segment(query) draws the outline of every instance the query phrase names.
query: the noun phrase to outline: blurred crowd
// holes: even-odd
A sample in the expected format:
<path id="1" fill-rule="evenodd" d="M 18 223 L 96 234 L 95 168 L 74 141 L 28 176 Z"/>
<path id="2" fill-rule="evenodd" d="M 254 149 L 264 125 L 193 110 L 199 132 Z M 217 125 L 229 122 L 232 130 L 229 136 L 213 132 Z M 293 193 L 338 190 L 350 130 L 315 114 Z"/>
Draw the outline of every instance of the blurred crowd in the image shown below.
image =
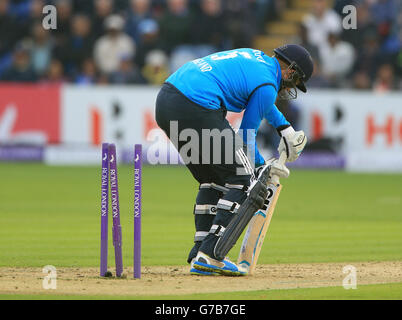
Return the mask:
<path id="1" fill-rule="evenodd" d="M 0 81 L 27 82 L 67 82 L 79 84 L 160 84 L 173 72 L 185 62 L 217 51 L 241 47 L 252 47 L 255 35 L 264 33 L 266 22 L 277 19 L 281 12 L 288 4 L 286 0 L 0 0 Z M 348 87 L 385 91 L 402 88 L 402 55 L 401 51 L 402 27 L 401 0 L 311 0 L 312 9 L 300 25 L 298 34 L 292 41 L 304 45 L 313 55 L 315 62 L 315 72 L 309 87 Z M 57 28 L 53 30 L 44 30 L 42 23 L 44 17 L 43 8 L 50 3 L 57 8 Z M 347 15 L 341 11 L 349 3 L 357 7 L 357 30 L 344 28 L 342 19 Z"/>
<path id="2" fill-rule="evenodd" d="M 254 35 L 264 26 L 264 21 L 273 17 L 275 10 L 273 4 L 278 0 L 98 0 L 0 0 L 0 80 L 7 81 L 30 82 L 34 81 L 51 82 L 70 82 L 80 84 L 108 83 L 113 84 L 160 84 L 174 71 L 185 62 L 217 51 L 239 47 L 251 47 Z M 43 7 L 49 3 L 57 7 L 57 29 L 48 31 L 42 27 Z"/>
<path id="3" fill-rule="evenodd" d="M 378 92 L 386 92 L 392 90 L 402 89 L 402 0 L 335 0 L 332 7 L 328 5 L 328 0 L 312 0 L 312 8 L 310 13 L 305 16 L 299 27 L 299 33 L 295 40 L 306 47 L 312 53 L 315 63 L 315 70 L 314 75 L 309 84 L 312 87 L 331 87 L 342 88 L 371 89 Z M 352 4 L 356 9 L 356 24 L 350 19 L 353 15 L 347 16 L 352 12 L 344 7 Z"/>

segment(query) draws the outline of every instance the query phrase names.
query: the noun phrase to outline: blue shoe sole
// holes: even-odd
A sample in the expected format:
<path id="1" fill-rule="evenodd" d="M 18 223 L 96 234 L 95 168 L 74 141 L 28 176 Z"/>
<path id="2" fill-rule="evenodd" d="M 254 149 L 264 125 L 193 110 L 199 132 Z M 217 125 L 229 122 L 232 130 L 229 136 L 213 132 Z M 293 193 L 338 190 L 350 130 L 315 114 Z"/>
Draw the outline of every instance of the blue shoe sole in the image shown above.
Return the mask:
<path id="1" fill-rule="evenodd" d="M 196 261 L 193 265 L 194 268 L 200 271 L 207 272 L 211 272 L 220 274 L 226 276 L 244 276 L 248 274 L 238 271 L 236 271 L 228 269 L 224 269 L 211 265 Z"/>
<path id="2" fill-rule="evenodd" d="M 191 275 L 206 276 L 217 276 L 220 275 L 216 272 L 210 272 L 199 270 L 195 268 L 191 268 L 190 273 Z"/>

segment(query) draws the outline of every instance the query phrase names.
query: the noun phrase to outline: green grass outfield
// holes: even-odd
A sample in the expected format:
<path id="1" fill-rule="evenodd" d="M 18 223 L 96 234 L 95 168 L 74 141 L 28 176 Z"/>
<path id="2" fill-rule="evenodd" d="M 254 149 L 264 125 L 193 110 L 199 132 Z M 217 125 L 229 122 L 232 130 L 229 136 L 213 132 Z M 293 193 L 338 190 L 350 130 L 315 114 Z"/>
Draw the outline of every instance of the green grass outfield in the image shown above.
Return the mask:
<path id="1" fill-rule="evenodd" d="M 282 289 L 259 291 L 235 292 L 228 292 L 204 294 L 160 296 L 95 296 L 73 295 L 6 295 L 0 296 L 0 300 L 57 300 L 90 300 L 94 299 L 111 300 L 123 300 L 127 299 L 148 300 L 370 300 L 374 299 L 379 300 L 393 300 L 402 298 L 402 283 L 394 283 L 390 284 L 368 285 L 359 286 L 355 289 L 346 290 L 341 287 L 315 288 L 295 289 Z"/>
<path id="2" fill-rule="evenodd" d="M 283 181 L 284 186 L 260 258 L 259 263 L 290 263 L 376 261 L 402 260 L 402 175 L 362 174 L 353 174 L 337 171 L 313 171 L 293 170 L 289 179 Z M 100 213 L 100 167 L 52 167 L 36 164 L 12 164 L 0 163 L 1 190 L 0 195 L 0 267 L 42 267 L 49 264 L 61 267 L 96 267 L 99 263 Z M 189 173 L 183 167 L 145 167 L 143 175 L 143 236 L 142 249 L 144 265 L 184 265 L 194 234 L 193 208 L 198 186 Z M 119 172 L 121 219 L 123 230 L 123 253 L 125 261 L 132 261 L 133 207 L 133 168 L 121 165 Z M 111 262 L 113 258 L 113 250 L 109 250 Z M 238 246 L 233 251 L 236 259 Z M 400 286 L 395 285 L 395 290 L 400 292 Z M 337 290 L 329 288 L 328 294 Z"/>

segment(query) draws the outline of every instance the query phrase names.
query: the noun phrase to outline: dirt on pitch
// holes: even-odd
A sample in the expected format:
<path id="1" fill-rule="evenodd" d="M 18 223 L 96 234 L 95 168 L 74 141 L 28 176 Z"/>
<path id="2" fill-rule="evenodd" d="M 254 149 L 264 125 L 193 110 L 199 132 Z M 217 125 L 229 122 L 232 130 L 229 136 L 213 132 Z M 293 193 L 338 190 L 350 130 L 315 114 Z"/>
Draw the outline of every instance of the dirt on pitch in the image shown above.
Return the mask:
<path id="1" fill-rule="evenodd" d="M 132 269 L 126 268 L 124 272 L 126 277 L 122 279 L 111 278 L 105 279 L 98 276 L 99 272 L 98 268 L 57 268 L 57 290 L 44 290 L 42 285 L 44 275 L 41 268 L 0 268 L 0 294 L 40 294 L 75 295 L 151 296 L 172 295 L 183 295 L 187 294 L 257 290 L 278 289 L 307 288 L 337 286 L 342 286 L 342 282 L 347 274 L 343 274 L 343 268 L 348 265 L 353 265 L 357 270 L 357 285 L 402 282 L 402 261 L 386 262 L 319 263 L 313 264 L 285 264 L 263 265 L 258 266 L 254 275 L 245 277 L 210 277 L 190 276 L 188 266 L 161 266 L 143 267 L 141 280 L 133 280 L 132 275 Z"/>

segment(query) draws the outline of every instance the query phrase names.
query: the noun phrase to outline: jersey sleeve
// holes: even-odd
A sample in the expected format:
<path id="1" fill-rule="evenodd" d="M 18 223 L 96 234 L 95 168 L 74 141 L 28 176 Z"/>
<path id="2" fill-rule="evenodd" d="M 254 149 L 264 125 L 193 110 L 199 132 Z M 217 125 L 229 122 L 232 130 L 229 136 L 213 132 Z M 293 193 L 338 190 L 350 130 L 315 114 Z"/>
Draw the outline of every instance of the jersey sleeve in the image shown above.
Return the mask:
<path id="1" fill-rule="evenodd" d="M 275 105 L 275 102 L 277 95 L 276 89 L 270 84 L 262 85 L 254 91 L 249 99 L 240 128 L 243 140 L 247 145 L 248 150 L 255 150 L 255 157 L 254 159 L 256 167 L 263 165 L 265 161 L 258 149 L 256 142 L 256 137 L 261 121 L 265 118 L 272 125 L 276 128 L 290 125 L 289 123 Z"/>

